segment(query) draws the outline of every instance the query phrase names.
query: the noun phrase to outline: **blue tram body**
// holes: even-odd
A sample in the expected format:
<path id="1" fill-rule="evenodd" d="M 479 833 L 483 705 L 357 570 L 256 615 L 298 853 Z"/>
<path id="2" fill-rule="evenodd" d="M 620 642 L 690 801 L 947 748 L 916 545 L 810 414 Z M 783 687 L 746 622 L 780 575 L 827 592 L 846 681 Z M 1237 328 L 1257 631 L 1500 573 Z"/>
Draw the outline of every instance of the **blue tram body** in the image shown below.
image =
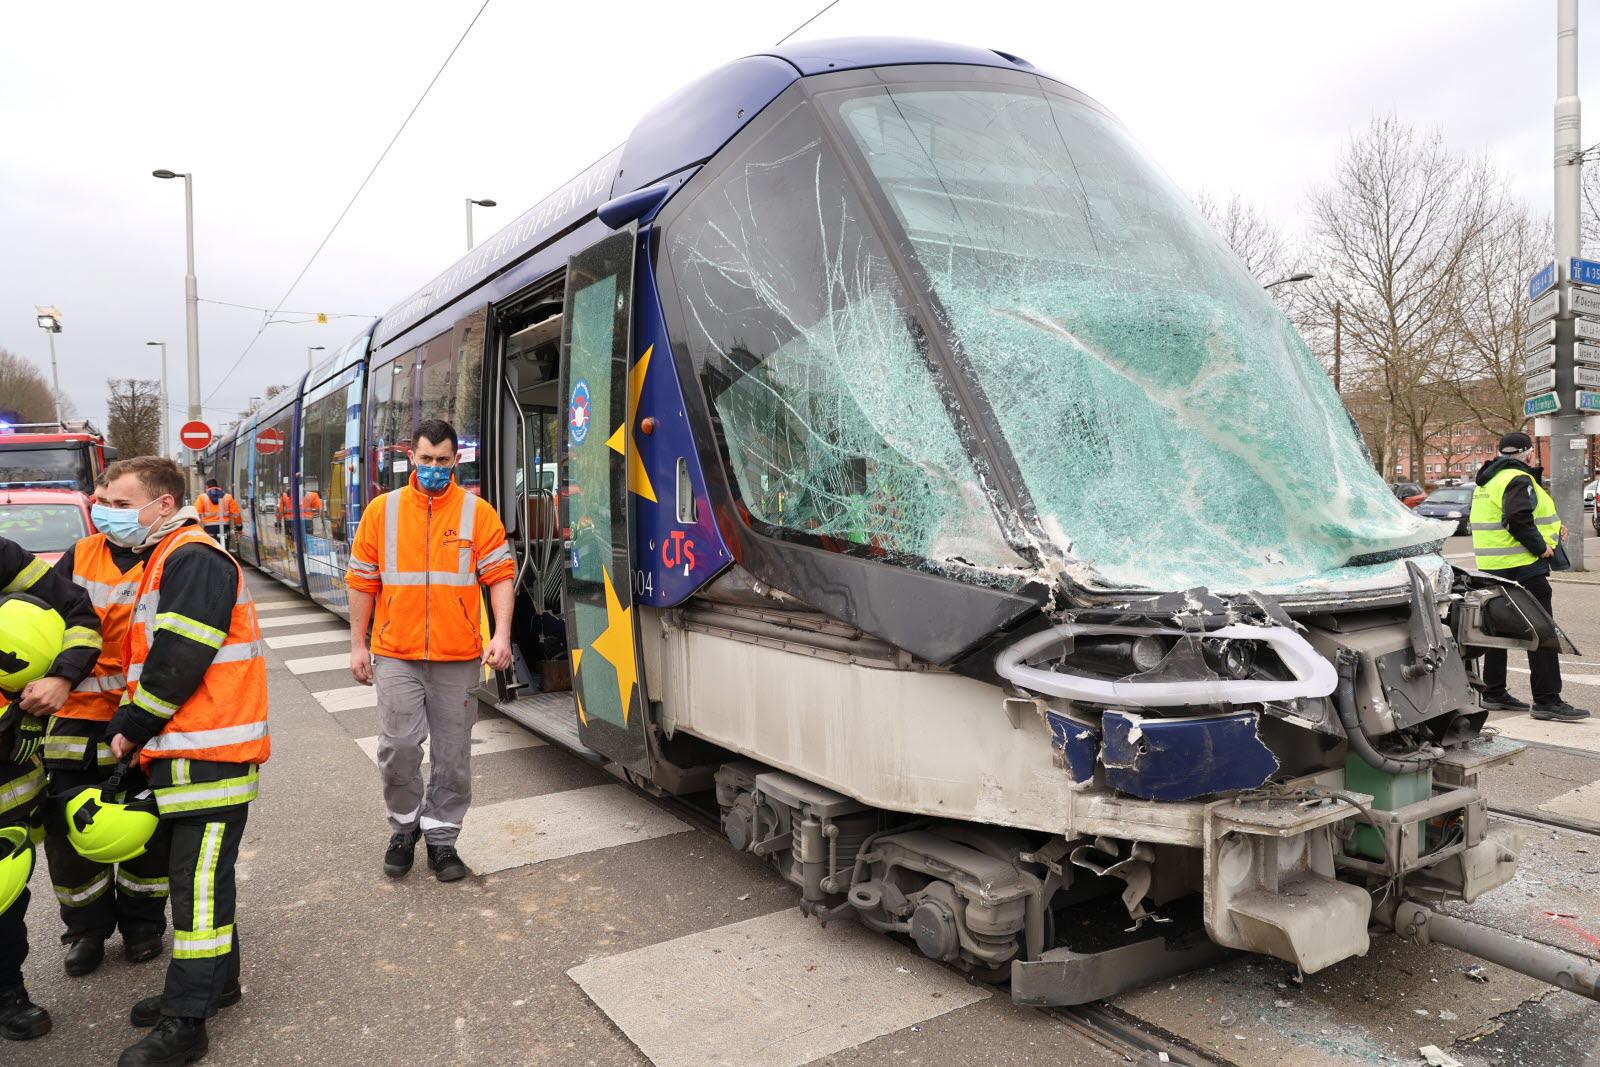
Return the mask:
<path id="1" fill-rule="evenodd" d="M 1516 601 L 1526 631 L 1510 633 L 1494 605 L 1516 591 L 1449 567 L 1438 553 L 1446 532 L 1400 507 L 1370 468 L 1337 394 L 1258 286 L 1103 108 L 1015 55 L 940 42 L 864 39 L 792 43 L 714 70 L 648 112 L 626 140 L 400 303 L 202 457 L 244 509 L 240 557 L 342 614 L 348 549 L 365 505 L 407 482 L 412 427 L 441 416 L 461 433 L 458 480 L 496 505 L 518 557 L 514 669 L 486 677 L 477 698 L 580 754 L 670 793 L 714 792 L 730 842 L 768 856 L 801 890 L 804 909 L 910 935 L 922 951 L 986 978 L 1008 976 L 1025 1003 L 1080 1002 L 1206 959 L 1217 945 L 1271 954 L 1312 971 L 1365 951 L 1370 921 L 1396 925 L 1396 878 L 1468 900 L 1512 877 L 1515 836 L 1488 823 L 1477 777 L 1518 747 L 1480 738 L 1473 649 L 1571 646 L 1536 606 Z M 1137 930 L 1151 913 L 1205 930 L 1193 941 L 1141 932 L 1078 952 L 1071 909 L 1120 896 Z M 1403 777 L 1428 799 L 1386 811 L 1347 798 L 1350 783 Z"/>

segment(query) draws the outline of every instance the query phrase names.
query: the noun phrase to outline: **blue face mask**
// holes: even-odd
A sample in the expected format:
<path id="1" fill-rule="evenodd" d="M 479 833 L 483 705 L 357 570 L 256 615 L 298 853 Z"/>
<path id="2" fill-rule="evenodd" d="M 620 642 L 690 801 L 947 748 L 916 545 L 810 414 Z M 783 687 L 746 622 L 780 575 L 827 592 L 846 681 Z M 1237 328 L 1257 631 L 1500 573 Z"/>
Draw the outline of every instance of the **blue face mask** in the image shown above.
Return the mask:
<path id="1" fill-rule="evenodd" d="M 419 466 L 415 469 L 419 487 L 425 491 L 435 493 L 443 490 L 449 485 L 452 471 L 450 467 L 424 466 Z"/>
<path id="2" fill-rule="evenodd" d="M 140 523 L 141 512 L 157 501 L 152 501 L 140 508 L 114 508 L 98 503 L 91 506 L 91 518 L 96 528 L 106 535 L 110 540 L 126 547 L 136 547 L 144 543 L 149 533 L 149 527 Z"/>

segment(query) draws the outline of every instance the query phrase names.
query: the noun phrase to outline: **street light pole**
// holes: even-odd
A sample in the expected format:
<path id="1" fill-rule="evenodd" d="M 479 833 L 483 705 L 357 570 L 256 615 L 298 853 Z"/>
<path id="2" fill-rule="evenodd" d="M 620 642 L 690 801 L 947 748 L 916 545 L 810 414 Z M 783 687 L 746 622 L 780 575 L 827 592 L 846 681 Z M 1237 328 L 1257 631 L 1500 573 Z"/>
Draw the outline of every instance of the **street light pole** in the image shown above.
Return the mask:
<path id="1" fill-rule="evenodd" d="M 186 332 L 188 371 L 188 421 L 197 421 L 201 419 L 199 364 L 197 289 L 195 270 L 194 233 L 192 194 L 192 174 L 160 169 L 152 172 L 155 177 L 165 179 L 181 177 L 184 181 L 187 267 L 185 279 L 186 307 Z"/>
<path id="2" fill-rule="evenodd" d="M 160 400 L 161 408 L 161 453 L 163 457 L 170 457 L 170 411 L 168 389 L 166 342 L 150 341 L 146 345 L 160 347 L 161 373 Z"/>
<path id="3" fill-rule="evenodd" d="M 474 206 L 490 208 L 498 206 L 494 199 L 483 199 L 465 198 L 465 213 L 467 249 L 470 253 L 474 246 L 473 229 L 473 217 L 472 210 Z"/>
<path id="4" fill-rule="evenodd" d="M 1581 104 L 1578 92 L 1578 0 L 1557 0 L 1557 98 L 1554 109 L 1554 227 L 1556 263 L 1563 293 L 1556 345 L 1557 390 L 1563 406 L 1550 417 L 1551 491 L 1564 527 L 1578 535 L 1567 539 L 1566 552 L 1574 570 L 1584 571 L 1583 504 L 1584 415 L 1573 412 L 1577 401 L 1574 374 L 1574 331 L 1570 263 L 1581 254 L 1579 220 L 1582 156 L 1581 133 Z"/>
<path id="5" fill-rule="evenodd" d="M 307 351 L 307 366 L 308 374 L 313 368 L 313 353 L 325 350 L 325 346 L 308 346 Z"/>
<path id="6" fill-rule="evenodd" d="M 53 337 L 62 330 L 59 311 L 53 306 L 36 306 L 36 324 L 47 333 L 52 373 L 53 390 L 52 395 L 54 415 L 58 426 L 62 425 L 61 395 L 57 360 Z"/>

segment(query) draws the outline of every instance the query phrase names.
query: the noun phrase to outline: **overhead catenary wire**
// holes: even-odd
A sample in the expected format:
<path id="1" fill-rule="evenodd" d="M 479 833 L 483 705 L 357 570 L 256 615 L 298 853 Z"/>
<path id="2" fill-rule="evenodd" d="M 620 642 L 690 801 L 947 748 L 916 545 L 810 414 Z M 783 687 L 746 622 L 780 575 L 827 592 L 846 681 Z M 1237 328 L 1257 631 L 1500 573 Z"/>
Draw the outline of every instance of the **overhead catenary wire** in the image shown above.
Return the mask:
<path id="1" fill-rule="evenodd" d="M 207 404 L 212 400 L 241 365 L 249 353 L 311 268 L 364 191 L 443 73 L 489 5 L 492 0 L 483 0 L 468 23 L 363 179 L 316 248 L 272 309 L 266 313 L 264 320 L 240 354 L 207 396 Z"/>
<path id="2" fill-rule="evenodd" d="M 780 45 L 820 17 L 837 4 L 841 0 L 832 0 L 820 9 L 777 41 L 773 47 Z"/>

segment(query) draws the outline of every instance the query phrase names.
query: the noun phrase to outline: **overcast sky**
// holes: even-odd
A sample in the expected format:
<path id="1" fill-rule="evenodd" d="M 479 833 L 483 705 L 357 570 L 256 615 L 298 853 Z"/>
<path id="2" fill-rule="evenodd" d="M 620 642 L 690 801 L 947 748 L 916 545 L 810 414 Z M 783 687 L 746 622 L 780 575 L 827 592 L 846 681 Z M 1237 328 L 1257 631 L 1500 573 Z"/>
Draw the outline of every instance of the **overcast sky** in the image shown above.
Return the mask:
<path id="1" fill-rule="evenodd" d="M 59 306 L 66 331 L 57 338 L 63 385 L 82 413 L 103 424 L 107 377 L 157 377 L 156 339 L 168 342 L 175 434 L 186 404 L 182 182 L 153 179 L 155 167 L 194 173 L 199 296 L 261 308 L 277 304 L 482 0 L 282 0 L 272 5 L 16 1 L 0 18 L 0 344 L 49 368 L 45 336 L 34 324 L 34 304 Z M 1457 151 L 1487 154 L 1538 211 L 1550 205 L 1555 0 L 1345 0 L 1341 3 L 1028 0 L 842 0 L 794 38 L 911 34 L 1012 51 L 1091 94 L 1117 113 L 1184 189 L 1241 195 L 1293 231 L 1310 187 L 1320 182 L 1349 132 L 1383 111 L 1443 132 Z M 479 241 L 627 136 L 635 120 L 674 88 L 719 64 L 765 48 L 821 7 L 823 0 L 554 3 L 494 0 L 361 199 L 284 306 L 287 312 L 376 316 L 448 265 L 464 251 L 463 197 L 496 198 L 502 207 L 477 211 Z M 305 367 L 307 345 L 340 346 L 365 320 L 273 325 L 224 382 L 263 318 L 255 311 L 200 304 L 201 382 L 207 420 L 220 425 L 271 384 L 288 383 Z M 1600 139 L 1600 21 L 1580 43 L 1589 143 Z"/>

